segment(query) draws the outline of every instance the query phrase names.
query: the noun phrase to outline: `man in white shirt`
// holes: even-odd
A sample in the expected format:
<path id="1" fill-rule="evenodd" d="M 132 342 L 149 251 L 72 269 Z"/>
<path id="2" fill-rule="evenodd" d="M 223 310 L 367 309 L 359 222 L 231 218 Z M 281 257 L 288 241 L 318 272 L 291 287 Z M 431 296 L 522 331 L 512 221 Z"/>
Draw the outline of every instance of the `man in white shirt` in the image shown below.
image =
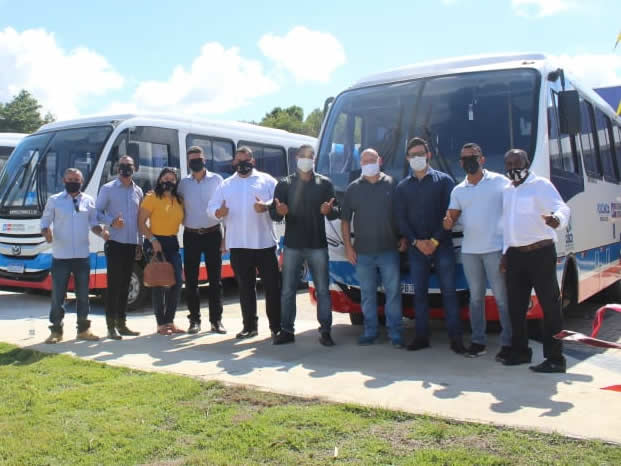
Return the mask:
<path id="1" fill-rule="evenodd" d="M 254 168 L 255 162 L 251 149 L 241 145 L 237 150 L 233 163 L 236 173 L 225 180 L 217 190 L 208 205 L 208 212 L 212 217 L 223 221 L 225 229 L 225 248 L 230 251 L 230 262 L 239 285 L 240 302 L 243 320 L 243 330 L 235 336 L 239 339 L 251 338 L 257 335 L 258 320 L 256 306 L 256 278 L 257 270 L 264 286 L 266 301 L 266 309 L 272 336 L 279 332 L 281 310 L 279 274 L 276 252 L 277 240 L 268 209 L 273 201 L 274 192 L 277 182 L 273 177 Z"/>
<path id="2" fill-rule="evenodd" d="M 503 193 L 503 249 L 504 255 L 501 267 L 506 268 L 506 275 L 509 309 L 512 326 L 512 350 L 510 356 L 502 364 L 509 365 L 531 363 L 532 351 L 528 346 L 528 340 L 526 316 L 533 286 L 544 315 L 543 328 L 544 362 L 529 368 L 535 372 L 562 373 L 566 371 L 566 363 L 562 353 L 562 343 L 552 337 L 562 329 L 561 297 L 556 274 L 557 255 L 554 243 L 557 239 L 555 230 L 565 228 L 569 222 L 570 210 L 550 181 L 529 171 L 529 160 L 526 152 L 519 149 L 511 149 L 505 155 L 506 176 L 513 182 Z"/>
<path id="3" fill-rule="evenodd" d="M 468 357 L 477 357 L 486 353 L 486 322 L 485 301 L 488 281 L 494 294 L 502 329 L 501 336 L 501 350 L 496 356 L 496 361 L 503 361 L 509 356 L 511 345 L 511 323 L 507 306 L 505 278 L 500 271 L 500 263 L 502 255 L 503 239 L 499 223 L 502 213 L 503 192 L 510 183 L 506 176 L 483 169 L 485 158 L 480 147 L 474 143 L 467 143 L 461 148 L 460 163 L 466 174 L 466 178 L 454 188 L 451 194 L 449 207 L 443 225 L 445 229 L 450 230 L 458 220 L 463 226 L 463 239 L 461 247 L 462 263 L 470 294 L 469 313 L 472 331 L 471 344 L 465 354 Z"/>

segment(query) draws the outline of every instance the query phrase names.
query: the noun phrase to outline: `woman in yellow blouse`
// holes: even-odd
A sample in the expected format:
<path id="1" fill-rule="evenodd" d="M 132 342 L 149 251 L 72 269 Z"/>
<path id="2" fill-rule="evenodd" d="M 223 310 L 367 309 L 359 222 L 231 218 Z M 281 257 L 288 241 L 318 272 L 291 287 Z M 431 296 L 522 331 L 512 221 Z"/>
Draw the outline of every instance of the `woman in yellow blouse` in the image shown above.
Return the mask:
<path id="1" fill-rule="evenodd" d="M 160 172 L 154 191 L 147 194 L 142 202 L 139 213 L 139 224 L 141 232 L 145 235 L 145 249 L 149 249 L 149 242 L 152 247 L 154 254 L 162 253 L 166 260 L 172 264 L 175 271 L 176 284 L 169 288 L 157 287 L 152 287 L 152 301 L 157 324 L 157 332 L 162 335 L 169 335 L 184 332 L 173 324 L 179 300 L 182 283 L 182 267 L 177 234 L 184 218 L 183 201 L 177 192 L 178 180 L 176 169 L 166 167 Z"/>

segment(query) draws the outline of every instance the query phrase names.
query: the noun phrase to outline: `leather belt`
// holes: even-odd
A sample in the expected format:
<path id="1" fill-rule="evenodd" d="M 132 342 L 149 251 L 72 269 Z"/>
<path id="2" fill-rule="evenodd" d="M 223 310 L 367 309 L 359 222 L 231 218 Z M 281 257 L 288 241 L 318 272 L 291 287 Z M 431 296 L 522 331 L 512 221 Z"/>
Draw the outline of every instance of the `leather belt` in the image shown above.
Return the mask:
<path id="1" fill-rule="evenodd" d="M 527 252 L 540 249 L 547 246 L 555 244 L 553 243 L 555 242 L 551 239 L 544 239 L 546 240 L 539 241 L 528 245 L 515 247 L 514 248 L 522 252 Z"/>
<path id="2" fill-rule="evenodd" d="M 192 233 L 201 235 L 217 231 L 220 231 L 220 226 L 219 224 L 214 226 L 206 228 L 193 228 L 185 227 L 185 231 Z"/>

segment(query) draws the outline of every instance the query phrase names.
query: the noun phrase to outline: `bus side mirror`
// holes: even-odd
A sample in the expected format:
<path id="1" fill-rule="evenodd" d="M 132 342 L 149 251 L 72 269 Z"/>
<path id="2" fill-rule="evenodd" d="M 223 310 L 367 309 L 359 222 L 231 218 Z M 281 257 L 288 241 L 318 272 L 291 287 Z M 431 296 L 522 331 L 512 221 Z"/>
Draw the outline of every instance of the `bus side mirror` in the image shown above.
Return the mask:
<path id="1" fill-rule="evenodd" d="M 580 132 L 581 125 L 579 95 L 576 90 L 559 91 L 558 98 L 559 119 L 560 131 L 561 133 L 574 135 Z"/>

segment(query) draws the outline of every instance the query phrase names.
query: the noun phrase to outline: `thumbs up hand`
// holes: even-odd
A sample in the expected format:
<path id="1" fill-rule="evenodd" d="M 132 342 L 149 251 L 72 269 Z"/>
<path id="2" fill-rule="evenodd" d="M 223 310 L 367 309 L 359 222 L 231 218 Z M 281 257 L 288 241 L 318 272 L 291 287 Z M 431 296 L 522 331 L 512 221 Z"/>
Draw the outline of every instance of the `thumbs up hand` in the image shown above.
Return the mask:
<path id="1" fill-rule="evenodd" d="M 329 202 L 325 202 L 321 204 L 320 211 L 322 215 L 329 215 L 332 211 L 335 200 L 335 198 L 331 198 Z"/>
<path id="2" fill-rule="evenodd" d="M 121 213 L 119 213 L 112 222 L 111 225 L 111 227 L 118 229 L 123 228 L 124 224 L 124 220 Z"/>
<path id="3" fill-rule="evenodd" d="M 255 212 L 259 213 L 263 213 L 267 211 L 269 208 L 269 204 L 266 203 L 260 200 L 259 196 L 255 196 L 256 201 L 254 204 L 254 208 Z"/>
<path id="4" fill-rule="evenodd" d="M 276 197 L 275 199 L 276 211 L 279 215 L 285 217 L 288 213 L 288 207 L 286 203 L 281 203 Z"/>
<path id="5" fill-rule="evenodd" d="M 223 200 L 221 206 L 215 211 L 215 215 L 219 220 L 227 215 L 228 215 L 229 211 L 228 207 L 226 207 L 226 202 L 227 201 Z"/>

